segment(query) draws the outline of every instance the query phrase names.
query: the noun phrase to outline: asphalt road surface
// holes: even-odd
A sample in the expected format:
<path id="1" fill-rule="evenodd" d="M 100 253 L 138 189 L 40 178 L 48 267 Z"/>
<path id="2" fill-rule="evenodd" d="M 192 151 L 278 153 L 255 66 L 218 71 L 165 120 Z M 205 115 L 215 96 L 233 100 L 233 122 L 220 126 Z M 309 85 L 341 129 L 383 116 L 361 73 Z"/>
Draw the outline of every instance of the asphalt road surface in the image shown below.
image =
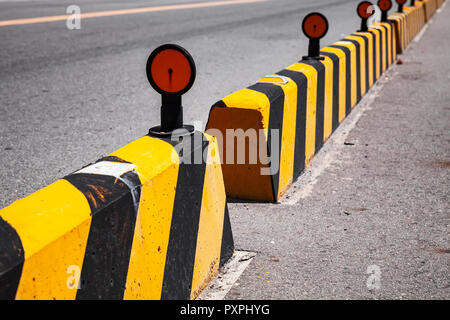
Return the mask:
<path id="1" fill-rule="evenodd" d="M 14 25 L 0 27 L 0 208 L 41 188 L 146 134 L 149 128 L 159 123 L 160 98 L 149 85 L 145 75 L 145 63 L 151 51 L 163 43 L 177 43 L 186 48 L 194 57 L 197 67 L 197 81 L 183 99 L 185 123 L 195 124 L 200 129 L 204 128 L 211 105 L 232 92 L 249 86 L 265 75 L 274 73 L 299 60 L 307 51 L 307 42 L 301 31 L 301 19 L 311 11 L 320 11 L 328 17 L 331 29 L 322 44 L 329 44 L 356 30 L 360 26 L 355 10 L 358 0 L 268 0 L 259 2 L 175 10 L 85 19 L 81 19 L 81 30 L 69 30 L 64 21 Z M 60 15 L 64 15 L 69 5 L 77 4 L 83 13 L 188 3 L 209 2 L 198 0 L 114 1 L 96 0 L 4 1 L 0 0 L 0 21 Z"/>

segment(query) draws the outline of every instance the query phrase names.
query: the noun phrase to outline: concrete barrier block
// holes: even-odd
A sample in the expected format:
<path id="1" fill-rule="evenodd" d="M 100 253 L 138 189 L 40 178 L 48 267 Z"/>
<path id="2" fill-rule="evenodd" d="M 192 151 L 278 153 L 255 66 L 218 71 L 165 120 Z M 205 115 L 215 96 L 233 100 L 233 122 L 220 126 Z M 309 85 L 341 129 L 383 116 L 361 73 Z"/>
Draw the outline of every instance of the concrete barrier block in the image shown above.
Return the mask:
<path id="1" fill-rule="evenodd" d="M 216 140 L 199 132 L 195 132 L 192 143 L 186 144 L 188 140 L 174 141 L 146 136 L 131 143 L 99 161 L 73 173 L 0 211 L 0 250 L 3 254 L 0 258 L 0 298 L 7 299 L 193 299 L 231 256 L 234 250 L 225 192 Z"/>
<path id="2" fill-rule="evenodd" d="M 228 197 L 247 200 L 277 202 L 310 163 L 313 157 L 332 133 L 357 104 L 368 90 L 388 67 L 393 64 L 397 57 L 396 36 L 394 22 L 372 24 L 368 32 L 357 32 L 321 50 L 322 60 L 302 60 L 273 75 L 261 79 L 255 84 L 231 94 L 212 106 L 206 128 L 206 132 L 215 131 L 219 137 L 219 147 L 222 156 L 224 180 Z M 227 135 L 227 131 L 241 133 L 240 143 L 235 135 Z M 258 157 L 261 153 L 270 157 L 270 161 L 264 161 Z M 269 176 L 260 173 L 271 169 Z M 237 153 L 243 154 L 239 163 Z M 252 154 L 258 156 L 250 159 Z M 279 133 L 275 138 L 274 131 Z"/>

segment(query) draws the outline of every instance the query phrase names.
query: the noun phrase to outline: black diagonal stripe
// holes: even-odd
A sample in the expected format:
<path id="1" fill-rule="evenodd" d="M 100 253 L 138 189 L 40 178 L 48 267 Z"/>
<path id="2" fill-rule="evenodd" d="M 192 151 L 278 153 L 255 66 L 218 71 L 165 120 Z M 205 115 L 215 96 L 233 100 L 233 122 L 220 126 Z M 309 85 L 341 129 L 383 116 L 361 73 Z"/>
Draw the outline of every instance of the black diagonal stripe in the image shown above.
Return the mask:
<path id="1" fill-rule="evenodd" d="M 391 27 L 391 64 L 393 64 L 396 59 L 396 46 L 394 46 L 395 33 L 394 24 L 392 21 L 388 21 Z"/>
<path id="2" fill-rule="evenodd" d="M 393 20 L 393 21 L 396 26 L 394 33 L 395 32 L 397 43 L 397 54 L 399 53 L 403 53 L 404 43 L 405 39 L 404 34 L 403 17 L 401 16 L 397 17 L 400 19 L 396 20 Z"/>
<path id="3" fill-rule="evenodd" d="M 366 93 L 370 88 L 369 80 L 370 82 L 369 75 L 369 39 L 367 35 L 365 34 L 353 34 L 353 36 L 358 37 L 364 40 L 365 46 L 365 75 L 366 89 Z"/>
<path id="4" fill-rule="evenodd" d="M 386 36 L 387 36 L 386 32 L 381 31 L 379 28 L 377 29 L 380 33 L 380 67 L 381 73 L 380 72 L 381 76 L 385 70 L 383 70 L 383 65 L 386 58 L 386 43 L 387 45 Z M 387 62 L 386 60 L 386 64 L 387 66 Z"/>
<path id="5" fill-rule="evenodd" d="M 0 300 L 11 300 L 15 299 L 21 276 L 25 257 L 24 249 L 20 238 L 15 229 L 6 221 L 0 217 Z"/>
<path id="6" fill-rule="evenodd" d="M 351 96 L 352 80 L 353 82 L 351 75 L 351 54 L 350 49 L 344 46 L 338 45 L 332 45 L 329 47 L 331 47 L 342 50 L 345 53 L 346 57 L 346 71 L 345 69 L 346 77 L 346 115 L 348 115 L 351 111 L 352 107 L 351 102 Z"/>
<path id="7" fill-rule="evenodd" d="M 332 93 L 333 91 L 332 108 L 332 132 L 339 126 L 339 104 L 340 98 L 339 100 L 340 90 L 340 62 L 339 58 L 336 54 L 329 52 L 321 51 L 321 55 L 329 57 L 333 63 L 333 86 Z"/>
<path id="8" fill-rule="evenodd" d="M 283 70 L 277 73 L 278 75 L 285 76 L 291 79 L 296 83 L 297 87 L 297 101 L 296 124 L 295 140 L 294 149 L 294 162 L 293 179 L 295 182 L 305 168 L 305 154 L 306 132 L 306 124 L 308 79 L 303 73 L 290 70 Z"/>
<path id="9" fill-rule="evenodd" d="M 388 50 L 387 49 L 388 63 L 388 67 L 390 67 L 391 66 L 393 62 L 393 58 L 394 52 L 392 46 L 393 48 L 394 38 L 393 40 L 392 29 L 393 31 L 392 24 L 389 22 L 385 22 L 390 25 L 390 31 L 388 26 L 383 26 L 386 28 L 387 38 L 386 36 L 387 45 L 390 49 L 390 55 Z M 390 42 L 389 39 L 388 35 L 390 36 L 391 40 Z"/>
<path id="10" fill-rule="evenodd" d="M 285 98 L 283 89 L 279 85 L 259 82 L 249 87 L 249 89 L 260 92 L 266 95 L 270 103 L 268 141 L 267 146 L 268 148 L 267 153 L 271 160 L 270 166 L 272 167 L 272 157 L 271 153 L 272 147 L 272 130 L 279 130 L 278 148 L 277 149 L 279 163 L 278 164 L 278 168 L 280 170 L 283 126 L 284 106 L 284 102 Z M 277 201 L 279 185 L 279 170 L 271 175 L 273 189 L 273 201 Z"/>
<path id="11" fill-rule="evenodd" d="M 389 21 L 391 24 L 391 25 L 393 32 L 393 37 L 397 40 L 396 43 L 396 49 L 400 49 L 401 51 L 401 24 L 400 20 L 394 19 L 389 19 Z M 392 41 L 393 43 L 393 40 Z"/>
<path id="12" fill-rule="evenodd" d="M 221 247 L 220 258 L 220 263 L 219 267 L 223 267 L 224 264 L 233 256 L 234 250 L 234 244 L 232 231 L 227 202 L 225 205 L 224 214 L 223 227 Z"/>
<path id="13" fill-rule="evenodd" d="M 369 73 L 369 37 L 365 34 L 357 34 L 353 33 L 352 36 L 360 38 L 364 40 L 364 48 L 365 54 L 366 54 L 364 58 L 366 61 L 365 60 L 366 70 L 366 75 L 365 79 L 366 83 L 366 92 L 369 91 L 370 87 L 369 80 L 370 80 Z"/>
<path id="14" fill-rule="evenodd" d="M 190 299 L 191 290 L 195 259 L 198 232 L 202 202 L 203 188 L 206 169 L 206 163 L 202 156 L 200 159 L 195 157 L 196 152 L 206 153 L 209 146 L 208 142 L 201 132 L 195 132 L 194 134 L 183 137 L 176 141 L 168 139 L 163 139 L 174 146 L 178 153 L 180 160 L 170 231 L 163 280 L 161 296 L 161 300 L 186 300 Z"/>
<path id="15" fill-rule="evenodd" d="M 110 300 L 123 299 L 134 233 L 141 188 L 141 183 L 136 172 L 132 171 L 122 175 L 119 179 L 111 176 L 80 173 L 70 175 L 64 178 L 84 194 L 90 205 L 92 218 L 80 278 L 80 287 L 77 292 L 76 299 L 105 299 Z"/>
<path id="16" fill-rule="evenodd" d="M 381 52 L 382 44 L 382 38 L 381 31 L 377 29 L 374 29 L 370 31 L 373 35 L 374 42 L 373 45 L 373 49 L 374 55 L 373 53 L 374 69 L 374 84 L 378 78 L 377 77 L 377 72 L 379 69 L 380 76 L 380 78 L 383 73 L 382 67 L 383 63 L 382 62 L 383 60 Z M 378 39 L 378 44 L 379 48 L 377 51 L 377 37 Z M 378 62 L 377 57 L 380 57 L 379 65 Z"/>
<path id="17" fill-rule="evenodd" d="M 384 51 L 386 62 L 386 69 L 388 69 L 389 68 L 391 63 L 390 58 L 391 58 L 389 54 L 389 48 L 391 47 L 391 43 L 389 43 L 389 29 L 388 27 L 384 25 L 380 25 L 384 30 L 385 39 L 384 42 Z"/>
<path id="18" fill-rule="evenodd" d="M 356 48 L 356 72 L 357 80 L 356 78 L 357 90 L 357 103 L 361 100 L 362 96 L 361 81 L 362 80 L 361 73 L 361 51 L 360 44 L 357 40 L 349 39 L 342 39 L 342 41 L 346 41 L 350 42 L 354 44 Z"/>
<path id="19" fill-rule="evenodd" d="M 102 158 L 97 161 L 96 162 L 96 163 L 106 161 L 110 162 L 127 163 L 131 163 L 129 162 L 124 160 L 116 156 L 107 156 Z"/>
<path id="20" fill-rule="evenodd" d="M 312 66 L 316 70 L 317 74 L 317 81 L 316 104 L 316 121 L 315 144 L 315 154 L 319 151 L 323 145 L 324 119 L 325 97 L 325 67 L 320 61 L 312 60 L 302 60 L 301 63 L 306 64 Z"/>

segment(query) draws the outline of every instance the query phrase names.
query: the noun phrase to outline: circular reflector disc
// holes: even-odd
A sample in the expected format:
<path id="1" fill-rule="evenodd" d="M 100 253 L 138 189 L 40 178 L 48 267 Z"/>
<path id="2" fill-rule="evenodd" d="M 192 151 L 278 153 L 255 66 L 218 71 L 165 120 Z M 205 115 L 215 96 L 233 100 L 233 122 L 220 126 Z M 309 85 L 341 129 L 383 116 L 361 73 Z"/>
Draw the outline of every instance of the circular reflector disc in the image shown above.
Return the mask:
<path id="1" fill-rule="evenodd" d="M 363 1 L 358 5 L 357 12 L 359 17 L 363 19 L 367 19 L 371 17 L 375 12 L 375 11 L 371 2 L 367 1 Z"/>
<path id="2" fill-rule="evenodd" d="M 328 22 L 325 16 L 319 13 L 315 12 L 307 15 L 304 19 L 302 25 L 302 29 L 304 33 L 308 38 L 313 39 L 319 39 L 325 36 L 328 30 Z"/>
<path id="3" fill-rule="evenodd" d="M 146 70 L 148 79 L 153 88 L 158 92 L 162 94 L 183 94 L 191 88 L 194 81 L 196 73 L 195 64 L 190 54 L 183 48 L 177 45 L 171 44 L 166 44 L 155 49 L 150 56 L 147 62 L 147 66 Z"/>
<path id="4" fill-rule="evenodd" d="M 383 11 L 389 11 L 392 7 L 392 1 L 390 0 L 379 0 L 378 3 L 378 7 Z"/>

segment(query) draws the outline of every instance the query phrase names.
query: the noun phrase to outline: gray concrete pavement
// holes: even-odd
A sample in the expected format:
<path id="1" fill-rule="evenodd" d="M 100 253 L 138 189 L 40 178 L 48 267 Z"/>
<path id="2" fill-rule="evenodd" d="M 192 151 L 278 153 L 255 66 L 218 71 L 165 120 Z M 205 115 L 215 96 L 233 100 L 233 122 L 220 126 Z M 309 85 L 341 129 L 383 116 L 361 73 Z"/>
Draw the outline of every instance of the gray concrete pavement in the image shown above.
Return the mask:
<path id="1" fill-rule="evenodd" d="M 450 244 L 449 233 L 450 211 L 450 66 L 449 61 L 450 39 L 447 35 L 450 25 L 450 6 L 446 5 L 442 13 L 436 15 L 433 22 L 420 41 L 412 44 L 405 55 L 401 56 L 403 64 L 394 66 L 368 96 L 364 103 L 358 106 L 339 128 L 314 160 L 311 167 L 278 204 L 270 205 L 233 203 L 229 206 L 237 249 L 256 252 L 256 256 L 240 278 L 227 295 L 225 299 L 450 299 Z M 378 268 L 379 282 L 373 281 L 377 275 L 371 273 Z"/>
<path id="2" fill-rule="evenodd" d="M 81 30 L 67 30 L 65 21 L 5 27 L 0 27 L 0 196 L 0 208 L 39 189 L 147 133 L 149 128 L 159 123 L 160 98 L 151 89 L 145 77 L 145 62 L 150 52 L 162 43 L 175 42 L 187 48 L 196 60 L 198 76 L 193 88 L 183 99 L 186 123 L 198 121 L 204 125 L 211 105 L 228 94 L 252 84 L 264 75 L 276 72 L 297 61 L 307 51 L 307 43 L 300 30 L 301 19 L 310 11 L 318 10 L 329 16 L 330 32 L 322 43 L 329 44 L 354 31 L 360 26 L 355 14 L 356 0 L 268 0 L 263 2 L 216 7 L 108 17 L 81 20 Z M 176 0 L 164 1 L 47 0 L 41 1 L 0 2 L 0 20 L 65 14 L 68 5 L 78 4 L 83 12 L 102 11 L 153 5 L 201 2 Z"/>

